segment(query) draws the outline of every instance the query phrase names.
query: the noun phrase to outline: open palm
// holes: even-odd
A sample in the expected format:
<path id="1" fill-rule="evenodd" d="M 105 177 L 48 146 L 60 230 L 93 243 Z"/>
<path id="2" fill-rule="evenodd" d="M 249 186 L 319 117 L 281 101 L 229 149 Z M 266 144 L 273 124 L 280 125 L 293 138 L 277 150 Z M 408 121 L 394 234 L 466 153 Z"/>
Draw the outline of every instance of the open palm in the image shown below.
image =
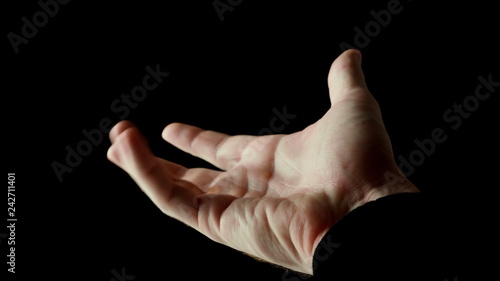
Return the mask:
<path id="1" fill-rule="evenodd" d="M 231 136 L 178 123 L 168 124 L 163 133 L 163 138 L 184 151 L 201 158 L 218 167 L 223 171 L 200 168 L 190 169 L 154 156 L 149 149 L 146 141 L 134 125 L 126 121 L 118 123 L 110 133 L 112 144 L 108 152 L 108 158 L 127 172 L 158 207 L 166 214 L 183 222 L 199 231 L 213 240 L 267 261 L 304 273 L 312 273 L 312 259 L 315 248 L 323 236 L 336 221 L 353 209 L 367 202 L 393 193 L 418 191 L 399 171 L 394 160 L 389 138 L 385 130 L 378 105 L 366 87 L 361 67 L 361 56 L 357 51 L 349 50 L 338 57 L 332 65 L 328 79 L 331 107 L 321 119 L 299 132 L 287 135 L 251 136 Z M 398 185 L 388 184 L 385 175 L 388 171 L 405 179 Z"/>

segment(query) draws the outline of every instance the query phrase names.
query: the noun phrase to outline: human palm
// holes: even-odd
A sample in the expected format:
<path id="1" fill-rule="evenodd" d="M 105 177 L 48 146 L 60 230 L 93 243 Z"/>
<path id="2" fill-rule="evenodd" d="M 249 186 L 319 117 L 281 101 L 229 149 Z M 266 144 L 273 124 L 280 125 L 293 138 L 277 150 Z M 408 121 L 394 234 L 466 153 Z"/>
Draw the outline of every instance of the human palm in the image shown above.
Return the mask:
<path id="1" fill-rule="evenodd" d="M 166 214 L 183 222 L 216 241 L 261 259 L 304 273 L 312 273 L 312 259 L 315 248 L 324 235 L 336 221 L 353 209 L 365 203 L 393 193 L 418 191 L 399 171 L 395 163 L 389 139 L 383 124 L 378 104 L 366 88 L 360 64 L 361 57 L 357 51 L 351 50 L 342 54 L 332 65 L 328 80 L 330 92 L 331 107 L 321 119 L 299 132 L 288 135 L 248 136 L 231 136 L 178 123 L 168 124 L 163 133 L 163 138 L 180 149 L 206 160 L 223 171 L 201 168 L 187 168 L 154 156 L 149 149 L 145 140 L 134 125 L 126 121 L 118 123 L 110 133 L 112 144 L 108 152 L 108 158 L 128 173 L 159 208 Z M 388 184 L 386 173 L 400 177 L 399 184 Z"/>

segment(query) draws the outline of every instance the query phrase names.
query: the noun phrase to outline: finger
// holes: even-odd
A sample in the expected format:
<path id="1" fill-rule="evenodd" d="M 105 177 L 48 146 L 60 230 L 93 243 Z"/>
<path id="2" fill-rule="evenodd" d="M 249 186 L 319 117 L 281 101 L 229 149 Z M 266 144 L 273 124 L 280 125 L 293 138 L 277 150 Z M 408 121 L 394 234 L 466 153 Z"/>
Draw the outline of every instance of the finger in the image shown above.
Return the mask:
<path id="1" fill-rule="evenodd" d="M 328 79 L 328 83 L 330 94 L 330 98 L 332 105 L 342 100 L 349 99 L 372 99 L 371 95 L 367 90 L 364 75 L 361 66 L 361 53 L 356 50 L 352 49 L 344 52 L 334 61 L 330 69 Z"/>
<path id="2" fill-rule="evenodd" d="M 135 126 L 126 129 L 116 136 L 114 143 L 110 148 L 108 152 L 108 157 L 115 163 L 129 174 L 132 178 L 153 202 L 157 206 L 166 214 L 183 222 L 193 227 L 197 228 L 197 204 L 196 198 L 203 193 L 192 183 L 176 178 L 176 174 L 183 174 L 187 169 L 179 165 L 167 161 L 154 156 L 150 150 L 146 141 Z"/>
<path id="3" fill-rule="evenodd" d="M 199 157 L 209 162 L 219 168 L 226 170 L 232 168 L 241 158 L 242 151 L 250 142 L 256 138 L 255 136 L 240 135 L 238 136 L 229 136 L 225 134 L 219 133 L 180 123 L 172 123 L 165 128 L 162 134 L 163 138 L 180 149 L 195 156 Z"/>
<path id="4" fill-rule="evenodd" d="M 113 144 L 117 136 L 127 129 L 134 126 L 132 122 L 125 120 L 123 120 L 115 125 L 111 130 L 109 134 L 109 137 L 111 141 Z"/>
<path id="5" fill-rule="evenodd" d="M 211 181 L 221 173 L 214 170 L 201 168 L 189 169 L 183 166 L 167 160 L 161 159 L 163 163 L 172 173 L 174 177 L 193 182 L 195 185 L 204 186 L 208 186 Z M 134 127 L 133 123 L 125 120 L 120 122 L 114 126 L 110 133 L 110 138 L 113 143 L 117 136 L 124 132 L 126 129 Z M 110 152 L 111 159 L 117 159 L 116 153 Z"/>
<path id="6" fill-rule="evenodd" d="M 183 166 L 173 162 L 163 159 L 159 158 L 160 160 L 167 169 L 172 173 L 173 177 L 178 178 L 182 177 L 189 169 Z"/>
<path id="7" fill-rule="evenodd" d="M 210 169 L 202 168 L 191 168 L 186 170 L 179 178 L 186 181 L 190 182 L 197 186 L 202 192 L 208 192 L 214 181 L 217 178 L 222 174 L 222 172 Z"/>

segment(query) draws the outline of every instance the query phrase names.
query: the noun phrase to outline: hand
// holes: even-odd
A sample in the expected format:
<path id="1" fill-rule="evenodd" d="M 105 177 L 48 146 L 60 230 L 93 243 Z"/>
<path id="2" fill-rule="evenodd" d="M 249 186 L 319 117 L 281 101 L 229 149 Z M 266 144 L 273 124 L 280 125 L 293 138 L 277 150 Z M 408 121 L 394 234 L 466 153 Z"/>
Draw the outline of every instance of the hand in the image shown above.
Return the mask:
<path id="1" fill-rule="evenodd" d="M 312 259 L 315 248 L 325 234 L 337 220 L 358 206 L 387 195 L 404 192 L 418 192 L 417 188 L 404 177 L 395 163 L 389 138 L 383 124 L 379 106 L 366 87 L 361 66 L 361 54 L 353 49 L 341 54 L 332 65 L 328 79 L 331 107 L 321 119 L 299 132 L 287 135 L 251 136 L 244 135 L 232 136 L 187 125 L 175 123 L 166 126 L 162 135 L 164 139 L 184 151 L 208 161 L 224 171 L 199 168 L 187 168 L 154 156 L 149 149 L 146 141 L 135 126 L 127 121 L 119 122 L 110 133 L 112 144 L 108 152 L 108 158 L 128 173 L 157 206 L 166 214 L 189 225 L 215 241 L 247 253 L 253 256 L 300 272 L 312 274 Z M 399 184 L 388 184 L 387 172 L 402 179 Z"/>

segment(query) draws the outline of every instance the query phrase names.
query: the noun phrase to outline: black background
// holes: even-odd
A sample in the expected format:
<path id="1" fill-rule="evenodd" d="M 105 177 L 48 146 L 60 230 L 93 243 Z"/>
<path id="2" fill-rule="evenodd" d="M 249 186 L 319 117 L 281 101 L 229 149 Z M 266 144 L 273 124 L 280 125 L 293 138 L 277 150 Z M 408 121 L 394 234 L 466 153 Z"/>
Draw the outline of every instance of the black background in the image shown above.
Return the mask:
<path id="1" fill-rule="evenodd" d="M 120 118 L 109 108 L 112 102 L 142 82 L 146 66 L 156 67 L 171 74 L 127 116 L 147 137 L 155 154 L 190 167 L 210 165 L 185 154 L 163 141 L 160 135 L 164 126 L 175 121 L 232 134 L 255 134 L 269 125 L 275 107 L 297 115 L 281 134 L 300 130 L 319 119 L 329 107 L 326 79 L 330 65 L 341 52 L 339 45 L 342 41 L 354 45 L 354 27 L 364 28 L 373 18 L 369 11 L 386 9 L 388 1 L 244 1 L 220 19 L 211 1 L 128 1 L 107 2 L 74 0 L 60 7 L 59 12 L 15 53 L 7 37 L 9 31 L 21 35 L 22 17 L 31 18 L 40 8 L 36 1 L 8 1 L 9 7 L 3 7 L 4 44 L 2 105 L 5 110 L 3 139 L 5 172 L 16 172 L 17 181 L 16 275 L 9 274 L 10 280 L 31 280 L 35 277 L 52 280 L 112 280 L 112 269 L 121 272 L 122 267 L 137 280 L 158 280 L 215 278 L 219 280 L 282 280 L 284 270 L 255 260 L 225 246 L 214 243 L 195 231 L 161 213 L 126 174 L 105 158 L 110 143 L 107 137 L 71 172 L 63 175 L 63 181 L 59 182 L 51 166 L 54 160 L 64 164 L 67 145 L 74 148 L 84 137 L 81 131 L 96 129 L 101 119 L 110 118 L 115 124 Z M 498 25 L 494 8 L 475 1 L 471 4 L 400 1 L 404 9 L 363 48 L 363 66 L 369 88 L 380 104 L 396 155 L 406 156 L 416 148 L 414 140 L 428 138 L 434 128 L 442 127 L 449 137 L 409 178 L 420 188 L 460 207 L 455 215 L 462 223 L 456 231 L 464 254 L 458 275 L 460 280 L 476 280 L 492 268 L 486 262 L 478 269 L 470 261 L 482 260 L 492 250 L 486 241 L 492 230 L 498 161 L 498 116 L 498 89 L 455 131 L 441 117 L 445 111 L 474 93 L 480 75 L 499 81 L 498 62 Z M 6 239 L 0 244 L 3 262 L 7 251 Z"/>

